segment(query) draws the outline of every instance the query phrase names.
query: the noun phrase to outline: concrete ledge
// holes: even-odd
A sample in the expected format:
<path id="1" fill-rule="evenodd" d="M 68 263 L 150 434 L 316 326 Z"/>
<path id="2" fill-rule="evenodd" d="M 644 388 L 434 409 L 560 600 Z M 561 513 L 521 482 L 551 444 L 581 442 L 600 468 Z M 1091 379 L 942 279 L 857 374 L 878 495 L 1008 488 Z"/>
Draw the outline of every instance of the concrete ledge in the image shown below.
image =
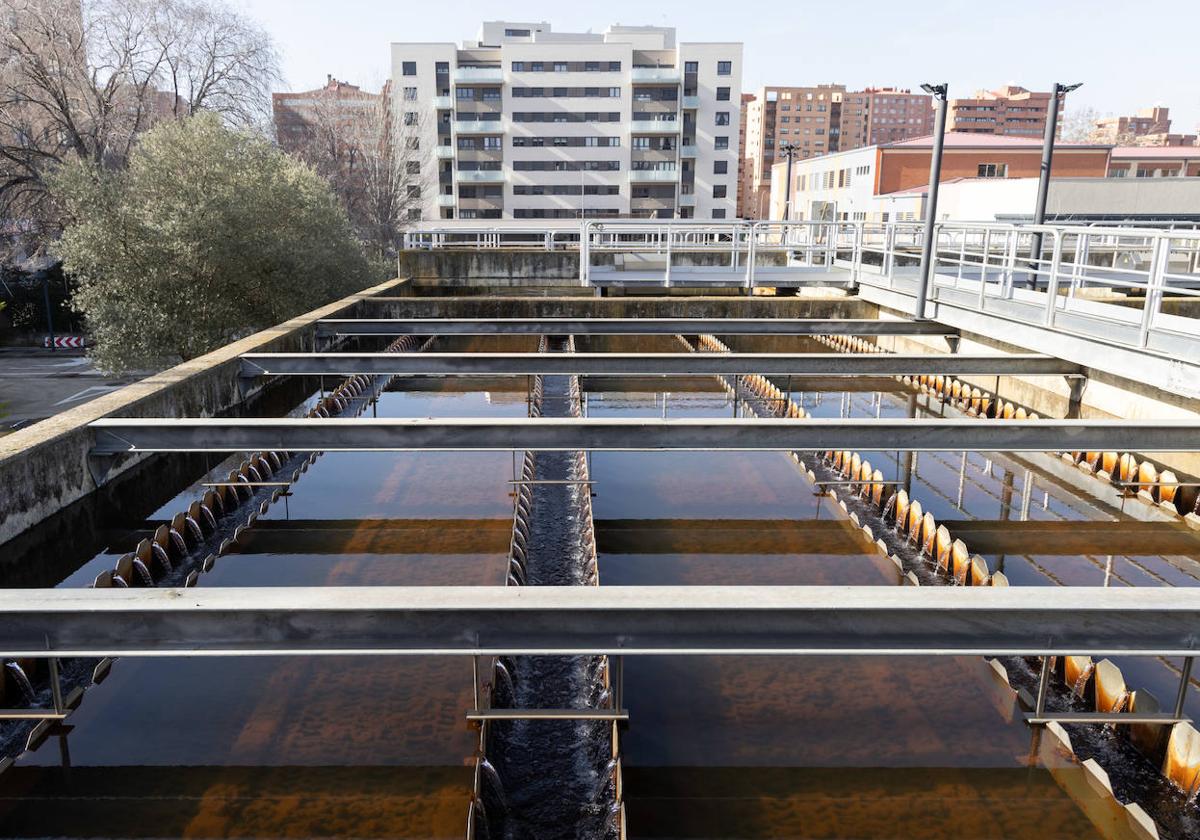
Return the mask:
<path id="1" fill-rule="evenodd" d="M 240 405 L 244 399 L 238 385 L 239 358 L 242 353 L 300 351 L 313 349 L 314 323 L 321 318 L 353 315 L 362 302 L 381 293 L 395 293 L 408 281 L 394 279 L 367 289 L 183 363 L 1 438 L 0 450 L 0 544 L 7 541 L 99 487 L 88 467 L 88 454 L 93 442 L 88 424 L 102 417 L 211 417 Z M 127 459 L 110 471 L 105 483 L 137 463 Z"/>

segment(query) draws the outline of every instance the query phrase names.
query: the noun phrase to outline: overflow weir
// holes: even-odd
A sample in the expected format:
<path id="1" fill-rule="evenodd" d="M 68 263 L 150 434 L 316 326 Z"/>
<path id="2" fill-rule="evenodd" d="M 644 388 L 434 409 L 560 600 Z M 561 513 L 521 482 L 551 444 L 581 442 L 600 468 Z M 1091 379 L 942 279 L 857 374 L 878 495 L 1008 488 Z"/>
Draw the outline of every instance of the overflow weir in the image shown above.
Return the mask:
<path id="1" fill-rule="evenodd" d="M 612 224 L 529 242 L 466 233 L 415 235 L 400 263 L 415 272 L 0 440 L 0 835 L 18 837 L 410 837 L 414 838 L 1009 837 L 1186 838 L 1200 835 L 1200 699 L 1192 666 L 1200 623 L 1200 402 L 1189 305 L 1200 252 L 1189 233 L 1055 230 L 1056 249 L 1034 269 L 1003 262 L 1030 237 L 1024 230 L 941 230 L 928 319 L 912 319 L 907 227 Z M 1160 262 L 1124 273 L 1129 299 L 1113 303 L 1114 271 L 1150 249 Z"/>

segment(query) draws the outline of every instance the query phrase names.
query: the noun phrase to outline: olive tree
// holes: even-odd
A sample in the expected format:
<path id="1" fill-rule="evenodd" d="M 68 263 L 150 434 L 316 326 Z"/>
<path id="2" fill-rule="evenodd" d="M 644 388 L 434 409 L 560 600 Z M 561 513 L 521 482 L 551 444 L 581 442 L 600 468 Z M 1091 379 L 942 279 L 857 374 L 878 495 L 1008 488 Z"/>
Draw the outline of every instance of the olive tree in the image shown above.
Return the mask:
<path id="1" fill-rule="evenodd" d="M 51 192 L 68 216 L 55 251 L 79 285 L 72 304 L 83 314 L 94 343 L 93 359 L 104 371 L 156 368 L 187 359 L 369 285 L 373 272 L 342 208 L 325 180 L 304 164 L 284 154 L 257 133 L 227 127 L 215 114 L 200 114 L 178 121 L 166 122 L 145 133 L 122 170 L 109 170 L 84 161 L 62 166 L 51 178 Z"/>

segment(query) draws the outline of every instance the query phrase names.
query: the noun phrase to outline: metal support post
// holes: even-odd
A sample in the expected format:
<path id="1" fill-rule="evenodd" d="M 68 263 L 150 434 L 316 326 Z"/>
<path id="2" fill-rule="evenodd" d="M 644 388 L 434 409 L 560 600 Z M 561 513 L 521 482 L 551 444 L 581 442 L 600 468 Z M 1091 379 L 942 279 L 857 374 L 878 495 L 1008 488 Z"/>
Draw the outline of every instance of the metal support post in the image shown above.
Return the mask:
<path id="1" fill-rule="evenodd" d="M 1044 718 L 1045 714 L 1045 707 L 1049 684 L 1052 657 L 1048 656 L 1043 656 L 1038 685 L 1035 708 L 1035 716 L 1038 718 Z"/>
<path id="2" fill-rule="evenodd" d="M 1182 718 L 1193 665 L 1194 657 L 1186 657 L 1183 662 L 1180 682 L 1176 698 L 1174 710 L 1174 716 L 1177 720 Z"/>

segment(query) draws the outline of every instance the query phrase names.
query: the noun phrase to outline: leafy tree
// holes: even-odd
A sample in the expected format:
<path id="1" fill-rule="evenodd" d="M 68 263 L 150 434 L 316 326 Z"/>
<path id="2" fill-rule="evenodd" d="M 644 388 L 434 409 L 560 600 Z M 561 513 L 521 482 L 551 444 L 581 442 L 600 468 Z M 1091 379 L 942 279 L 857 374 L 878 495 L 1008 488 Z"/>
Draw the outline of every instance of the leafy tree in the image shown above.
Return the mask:
<path id="1" fill-rule="evenodd" d="M 305 165 L 279 151 L 258 134 L 226 127 L 217 115 L 201 114 L 155 127 L 133 148 L 126 170 L 111 170 L 82 161 L 63 166 L 51 177 L 51 191 L 69 217 L 56 251 L 79 284 L 72 303 L 84 315 L 94 344 L 92 355 L 99 369 L 113 372 L 158 367 L 194 357 L 233 340 L 365 287 L 373 281 L 372 270 L 327 182 Z"/>

